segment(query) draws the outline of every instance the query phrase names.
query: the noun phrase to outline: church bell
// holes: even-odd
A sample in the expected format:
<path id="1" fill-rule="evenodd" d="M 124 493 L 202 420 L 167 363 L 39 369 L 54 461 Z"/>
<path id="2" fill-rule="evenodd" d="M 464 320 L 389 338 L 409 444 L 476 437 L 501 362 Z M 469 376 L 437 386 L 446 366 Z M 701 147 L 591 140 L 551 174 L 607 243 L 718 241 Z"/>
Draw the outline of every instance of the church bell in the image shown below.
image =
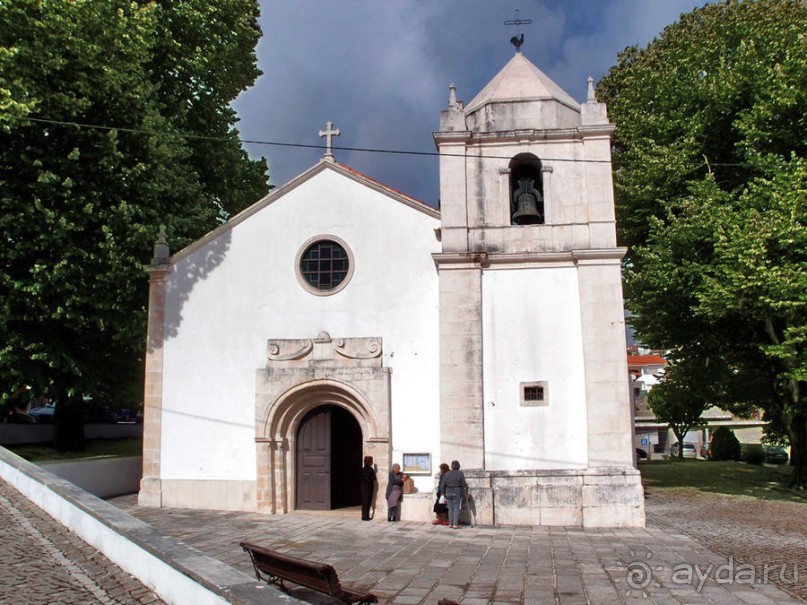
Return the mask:
<path id="1" fill-rule="evenodd" d="M 543 199 L 540 193 L 534 188 L 532 179 L 519 179 L 519 186 L 513 195 L 516 201 L 516 209 L 512 216 L 513 223 L 519 225 L 525 225 L 540 224 L 544 222 L 543 213 Z M 539 202 L 541 207 L 539 210 Z"/>

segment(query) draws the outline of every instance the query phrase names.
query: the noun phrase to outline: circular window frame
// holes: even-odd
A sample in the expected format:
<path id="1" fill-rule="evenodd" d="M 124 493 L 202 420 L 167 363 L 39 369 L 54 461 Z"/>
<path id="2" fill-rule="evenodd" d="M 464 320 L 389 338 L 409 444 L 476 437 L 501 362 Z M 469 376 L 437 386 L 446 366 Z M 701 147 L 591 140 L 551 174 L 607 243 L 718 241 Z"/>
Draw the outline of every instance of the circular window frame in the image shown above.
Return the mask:
<path id="1" fill-rule="evenodd" d="M 297 279 L 302 288 L 312 295 L 319 296 L 332 296 L 342 291 L 350 282 L 354 272 L 355 264 L 353 252 L 346 242 L 340 238 L 336 236 L 328 234 L 320 234 L 309 239 L 301 246 L 296 256 L 294 268 Z M 302 272 L 301 267 L 303 256 L 308 249 L 315 243 L 329 241 L 340 245 L 344 250 L 347 256 L 348 262 L 348 267 L 346 275 L 339 285 L 326 290 L 316 288 L 308 282 Z"/>

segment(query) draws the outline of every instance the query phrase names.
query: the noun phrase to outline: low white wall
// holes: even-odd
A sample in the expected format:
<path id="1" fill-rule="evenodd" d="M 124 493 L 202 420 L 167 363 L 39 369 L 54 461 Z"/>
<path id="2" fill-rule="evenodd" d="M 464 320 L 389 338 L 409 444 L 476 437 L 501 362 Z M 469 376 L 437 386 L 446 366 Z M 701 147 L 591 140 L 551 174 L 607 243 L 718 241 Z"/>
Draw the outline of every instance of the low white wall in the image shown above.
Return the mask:
<path id="1" fill-rule="evenodd" d="M 100 498 L 107 498 L 115 496 L 137 493 L 142 475 L 142 456 L 134 456 L 70 461 L 66 462 L 52 462 L 39 464 L 40 467 L 78 486 L 91 494 Z"/>
<path id="2" fill-rule="evenodd" d="M 0 425 L 0 445 L 10 445 L 32 443 L 47 443 L 53 440 L 53 423 L 29 424 L 21 424 L 9 423 Z M 143 424 L 113 423 L 93 423 L 84 425 L 85 439 L 109 439 L 142 438 Z"/>
<path id="3" fill-rule="evenodd" d="M 222 605 L 228 603 L 247 605 L 290 603 L 300 602 L 272 588 L 260 584 L 252 577 L 171 538 L 157 534 L 150 526 L 57 476 L 28 462 L 4 448 L 0 448 L 0 477 L 59 522 L 152 590 L 168 604 Z"/>

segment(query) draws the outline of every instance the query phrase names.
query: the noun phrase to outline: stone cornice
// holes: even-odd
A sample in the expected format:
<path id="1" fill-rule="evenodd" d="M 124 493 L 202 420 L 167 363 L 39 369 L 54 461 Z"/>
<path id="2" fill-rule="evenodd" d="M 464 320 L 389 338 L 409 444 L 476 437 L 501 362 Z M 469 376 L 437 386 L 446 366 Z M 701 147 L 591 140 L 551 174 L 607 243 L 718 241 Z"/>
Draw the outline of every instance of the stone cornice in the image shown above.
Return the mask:
<path id="1" fill-rule="evenodd" d="M 578 127 L 577 130 L 583 138 L 602 137 L 610 138 L 615 130 L 615 125 L 611 124 L 600 124 L 596 125 L 587 125 Z"/>
<path id="2" fill-rule="evenodd" d="M 433 253 L 432 258 L 439 269 L 477 269 L 488 265 L 488 254 L 484 252 L 475 252 L 471 253 L 461 252 L 455 253 Z"/>
<path id="3" fill-rule="evenodd" d="M 613 124 L 604 124 L 602 125 L 590 125 L 567 128 L 547 129 L 531 129 L 485 132 L 459 131 L 438 131 L 433 133 L 434 140 L 438 147 L 443 144 L 463 144 L 470 145 L 494 142 L 501 143 L 516 143 L 542 141 L 579 140 L 600 137 L 606 138 L 611 136 L 616 128 Z"/>
<path id="4" fill-rule="evenodd" d="M 433 133 L 434 142 L 438 145 L 445 143 L 463 144 L 472 139 L 472 133 L 469 131 L 437 131 Z"/>
<path id="5" fill-rule="evenodd" d="M 622 259 L 627 252 L 627 248 L 618 248 L 563 251 L 531 252 L 503 253 L 475 252 L 434 253 L 432 256 L 438 268 L 443 270 L 485 268 L 495 266 L 506 266 L 510 268 L 523 268 L 528 266 L 541 265 L 568 266 L 586 264 L 620 264 Z"/>
<path id="6" fill-rule="evenodd" d="M 571 266 L 573 263 L 573 257 L 571 252 L 565 251 L 550 251 L 548 252 L 526 252 L 493 254 L 489 256 L 489 265 L 504 266 L 511 268 L 520 268 L 537 264 L 543 266 Z"/>
<path id="7" fill-rule="evenodd" d="M 615 263 L 620 264 L 627 251 L 627 247 L 620 247 L 616 248 L 581 250 L 576 250 L 572 252 L 576 264 L 608 264 Z"/>
<path id="8" fill-rule="evenodd" d="M 169 274 L 173 272 L 175 266 L 171 263 L 166 264 L 152 265 L 143 265 L 142 267 L 143 271 L 149 275 L 149 281 L 152 283 L 157 283 L 164 282 L 167 278 Z"/>

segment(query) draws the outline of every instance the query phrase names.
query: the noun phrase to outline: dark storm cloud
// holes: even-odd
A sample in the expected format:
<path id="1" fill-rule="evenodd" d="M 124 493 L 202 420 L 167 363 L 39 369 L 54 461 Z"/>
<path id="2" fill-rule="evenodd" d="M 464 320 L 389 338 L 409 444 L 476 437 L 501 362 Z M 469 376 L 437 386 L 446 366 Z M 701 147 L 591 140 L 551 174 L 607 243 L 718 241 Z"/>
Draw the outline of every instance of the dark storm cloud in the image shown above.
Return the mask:
<path id="1" fill-rule="evenodd" d="M 439 111 L 447 105 L 449 83 L 456 83 L 459 98 L 468 102 L 504 65 L 514 53 L 508 39 L 516 32 L 502 23 L 514 17 L 512 3 L 486 0 L 261 0 L 261 24 L 264 34 L 258 49 L 259 65 L 265 74 L 234 103 L 242 122 L 238 125 L 244 139 L 320 145 L 324 142 L 316 135 L 329 119 L 343 132 L 335 146 L 434 152 L 432 133 L 438 126 Z M 521 1 L 520 17 L 534 21 L 525 27 L 524 55 L 579 101 L 584 100 L 588 74 L 597 79 L 616 62 L 617 53 L 631 44 L 644 45 L 684 13 L 705 0 L 631 0 Z M 336 151 L 336 159 L 434 206 L 438 198 L 437 158 Z M 247 145 L 251 155 L 268 157 L 272 182 L 280 185 L 316 163 L 323 153 L 319 150 Z"/>

